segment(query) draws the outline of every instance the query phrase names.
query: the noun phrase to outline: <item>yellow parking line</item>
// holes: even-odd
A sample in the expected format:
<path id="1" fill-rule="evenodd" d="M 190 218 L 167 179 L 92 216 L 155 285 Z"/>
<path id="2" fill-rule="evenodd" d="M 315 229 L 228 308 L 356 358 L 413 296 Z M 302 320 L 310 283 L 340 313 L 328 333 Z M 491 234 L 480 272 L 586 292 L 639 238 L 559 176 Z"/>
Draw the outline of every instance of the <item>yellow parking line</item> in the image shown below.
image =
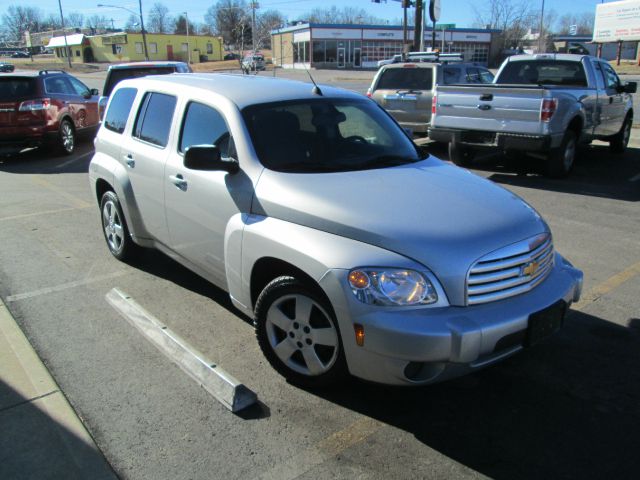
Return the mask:
<path id="1" fill-rule="evenodd" d="M 334 433 L 318 443 L 317 448 L 333 456 L 362 441 L 380 429 L 383 424 L 368 417 L 364 417 L 356 421 L 344 429 Z"/>
<path id="2" fill-rule="evenodd" d="M 33 182 L 48 189 L 65 198 L 70 201 L 73 206 L 79 208 L 84 208 L 91 205 L 86 201 L 75 196 L 69 193 L 64 189 L 57 186 L 51 183 L 43 178 L 39 176 L 35 176 L 31 178 Z"/>
<path id="3" fill-rule="evenodd" d="M 640 262 L 639 262 L 612 276 L 605 281 L 594 287 L 587 293 L 583 295 L 582 299 L 578 303 L 573 305 L 571 309 L 580 310 L 601 297 L 609 293 L 629 280 L 639 275 L 640 275 Z"/>

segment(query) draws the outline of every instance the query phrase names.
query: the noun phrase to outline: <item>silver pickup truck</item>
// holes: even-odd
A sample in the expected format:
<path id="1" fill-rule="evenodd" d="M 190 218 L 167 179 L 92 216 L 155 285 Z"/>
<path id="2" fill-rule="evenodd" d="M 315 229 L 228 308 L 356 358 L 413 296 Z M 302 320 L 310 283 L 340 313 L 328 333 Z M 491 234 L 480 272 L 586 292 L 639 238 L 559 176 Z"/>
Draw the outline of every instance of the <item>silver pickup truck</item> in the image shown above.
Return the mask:
<path id="1" fill-rule="evenodd" d="M 535 55 L 520 55 L 508 58 L 499 69 L 493 84 L 478 86 L 437 86 L 432 104 L 432 118 L 429 136 L 432 140 L 448 142 L 450 159 L 458 165 L 466 165 L 473 159 L 473 146 L 498 146 L 511 158 L 517 158 L 519 153 L 526 153 L 545 161 L 545 172 L 550 177 L 563 177 L 568 175 L 573 166 L 577 145 L 597 139 L 608 141 L 612 152 L 620 153 L 625 150 L 629 139 L 633 116 L 631 93 L 636 91 L 636 82 L 622 83 L 614 70 L 607 62 L 592 56 L 565 54 L 539 54 Z"/>

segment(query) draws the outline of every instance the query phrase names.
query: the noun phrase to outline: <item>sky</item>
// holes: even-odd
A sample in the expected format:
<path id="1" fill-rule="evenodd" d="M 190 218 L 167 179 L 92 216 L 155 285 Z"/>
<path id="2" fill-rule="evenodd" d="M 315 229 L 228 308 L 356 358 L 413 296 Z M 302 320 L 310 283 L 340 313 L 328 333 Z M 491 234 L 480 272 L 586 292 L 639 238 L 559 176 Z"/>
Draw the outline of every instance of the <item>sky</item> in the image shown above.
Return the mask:
<path id="1" fill-rule="evenodd" d="M 274 9 L 280 11 L 289 21 L 298 19 L 315 8 L 328 8 L 334 5 L 339 8 L 348 5 L 352 7 L 365 9 L 369 14 L 392 22 L 402 17 L 402 9 L 399 1 L 390 0 L 374 3 L 370 0 L 325 1 L 315 0 L 259 0 L 259 7 L 262 11 Z M 98 14 L 114 19 L 115 28 L 124 26 L 130 14 L 121 8 L 97 7 L 98 3 L 116 5 L 138 11 L 138 2 L 134 0 L 61 0 L 63 13 L 76 11 L 88 17 Z M 480 8 L 486 0 L 441 0 L 441 23 L 455 23 L 457 27 L 468 27 L 473 24 L 475 17 L 473 7 Z M 177 16 L 186 10 L 191 21 L 203 22 L 205 12 L 217 0 L 142 0 L 142 7 L 145 20 L 150 7 L 157 1 L 163 4 L 168 8 L 171 15 Z M 595 12 L 595 7 L 602 0 L 545 0 L 545 11 L 552 9 L 560 16 L 567 13 Z M 58 14 L 58 0 L 2 0 L 1 4 L 6 7 L 13 4 L 34 6 L 41 9 L 46 16 L 51 13 Z M 541 7 L 543 0 L 528 0 L 529 5 Z M 0 5 L 0 14 L 5 9 Z"/>

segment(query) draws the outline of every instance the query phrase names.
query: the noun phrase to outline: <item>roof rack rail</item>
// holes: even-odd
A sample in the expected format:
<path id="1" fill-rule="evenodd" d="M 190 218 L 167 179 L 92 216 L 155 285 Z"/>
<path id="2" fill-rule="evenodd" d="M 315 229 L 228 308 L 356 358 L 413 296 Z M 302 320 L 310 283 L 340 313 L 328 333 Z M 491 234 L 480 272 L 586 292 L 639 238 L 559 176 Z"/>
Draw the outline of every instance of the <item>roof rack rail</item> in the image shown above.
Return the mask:
<path id="1" fill-rule="evenodd" d="M 406 54 L 404 61 L 431 62 L 439 62 L 443 63 L 458 62 L 462 62 L 464 59 L 462 53 L 441 53 L 438 51 L 427 51 L 425 52 L 410 52 Z"/>
<path id="2" fill-rule="evenodd" d="M 67 74 L 67 72 L 63 70 L 56 69 L 52 69 L 50 70 L 41 70 L 37 73 L 40 75 L 43 75 L 51 73 L 58 73 Z"/>

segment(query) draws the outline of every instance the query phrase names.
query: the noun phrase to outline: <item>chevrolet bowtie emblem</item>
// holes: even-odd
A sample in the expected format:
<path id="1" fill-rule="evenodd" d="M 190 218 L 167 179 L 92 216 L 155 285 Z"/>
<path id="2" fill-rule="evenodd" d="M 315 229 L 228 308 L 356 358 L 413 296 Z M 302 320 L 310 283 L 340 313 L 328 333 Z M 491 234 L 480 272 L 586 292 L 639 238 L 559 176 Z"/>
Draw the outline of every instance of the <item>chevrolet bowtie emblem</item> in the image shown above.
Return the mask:
<path id="1" fill-rule="evenodd" d="M 539 267 L 539 263 L 537 261 L 533 261 L 523 266 L 521 270 L 521 275 L 524 276 L 531 276 L 535 274 Z"/>

